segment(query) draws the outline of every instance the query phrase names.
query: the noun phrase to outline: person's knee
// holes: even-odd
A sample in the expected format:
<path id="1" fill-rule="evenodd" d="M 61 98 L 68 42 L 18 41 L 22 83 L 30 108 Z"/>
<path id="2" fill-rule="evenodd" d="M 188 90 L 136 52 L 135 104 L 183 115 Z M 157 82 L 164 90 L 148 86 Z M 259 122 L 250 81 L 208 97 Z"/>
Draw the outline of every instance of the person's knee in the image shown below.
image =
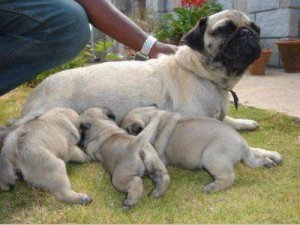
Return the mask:
<path id="1" fill-rule="evenodd" d="M 85 11 L 76 1 L 70 0 L 53 0 L 54 4 L 58 4 L 55 6 L 58 10 L 47 20 L 48 28 L 47 32 L 49 35 L 49 40 L 46 40 L 51 44 L 55 44 L 55 46 L 51 46 L 51 50 L 57 52 L 63 60 L 68 60 L 76 56 L 79 52 L 79 51 L 85 47 L 89 40 L 90 34 L 89 22 Z"/>

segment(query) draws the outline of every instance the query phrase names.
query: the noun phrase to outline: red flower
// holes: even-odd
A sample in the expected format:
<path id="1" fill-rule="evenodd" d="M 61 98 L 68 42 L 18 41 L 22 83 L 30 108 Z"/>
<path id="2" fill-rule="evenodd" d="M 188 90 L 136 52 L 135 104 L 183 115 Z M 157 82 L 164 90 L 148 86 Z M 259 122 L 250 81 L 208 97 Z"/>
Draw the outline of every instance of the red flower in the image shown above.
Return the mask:
<path id="1" fill-rule="evenodd" d="M 181 0 L 181 5 L 184 7 L 188 7 L 193 6 L 198 7 L 202 5 L 206 0 Z"/>

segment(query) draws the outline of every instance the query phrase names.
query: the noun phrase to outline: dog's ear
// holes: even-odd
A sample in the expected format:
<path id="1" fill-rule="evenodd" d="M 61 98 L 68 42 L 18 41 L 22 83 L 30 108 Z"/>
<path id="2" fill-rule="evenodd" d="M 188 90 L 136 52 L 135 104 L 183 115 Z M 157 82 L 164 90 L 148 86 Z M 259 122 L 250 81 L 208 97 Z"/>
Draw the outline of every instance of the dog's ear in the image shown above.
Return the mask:
<path id="1" fill-rule="evenodd" d="M 199 51 L 197 52 L 202 52 L 204 48 L 204 35 L 207 25 L 207 17 L 203 17 L 205 18 L 201 18 L 195 27 L 191 30 L 182 38 L 181 42 L 182 42 L 194 50 Z"/>
<path id="2" fill-rule="evenodd" d="M 80 125 L 80 129 L 83 130 L 88 130 L 91 126 L 91 124 L 89 123 L 83 123 L 83 121 Z"/>
<path id="3" fill-rule="evenodd" d="M 258 35 L 259 36 L 261 32 L 261 29 L 260 28 L 256 23 L 252 22 L 251 21 L 250 26 Z"/>
<path id="4" fill-rule="evenodd" d="M 116 118 L 114 114 L 110 109 L 106 108 L 103 109 L 103 110 L 106 116 L 110 119 L 114 121 L 116 120 Z"/>
<path id="5" fill-rule="evenodd" d="M 126 130 L 129 134 L 137 136 L 143 129 L 143 128 L 140 124 L 136 123 L 129 125 L 126 129 Z"/>

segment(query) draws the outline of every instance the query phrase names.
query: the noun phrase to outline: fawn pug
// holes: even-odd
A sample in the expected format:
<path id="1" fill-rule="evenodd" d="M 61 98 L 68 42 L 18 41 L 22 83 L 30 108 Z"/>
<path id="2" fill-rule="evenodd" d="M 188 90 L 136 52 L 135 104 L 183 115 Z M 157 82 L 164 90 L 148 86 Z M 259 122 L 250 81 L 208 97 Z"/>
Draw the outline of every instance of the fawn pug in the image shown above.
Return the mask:
<path id="1" fill-rule="evenodd" d="M 91 108 L 81 113 L 81 118 L 84 129 L 82 146 L 90 157 L 100 162 L 106 170 L 110 172 L 112 176 L 112 183 L 117 190 L 127 193 L 127 196 L 123 203 L 123 207 L 127 208 L 136 205 L 143 192 L 143 185 L 141 177 L 145 175 L 148 175 L 155 185 L 155 189 L 151 192 L 151 197 L 161 197 L 166 191 L 170 181 L 168 173 L 164 165 L 159 158 L 154 148 L 149 144 L 150 138 L 158 125 L 159 119 L 155 118 L 143 132 L 136 137 L 128 134 L 122 129 L 118 127 L 116 123 L 108 117 L 112 117 L 112 113 L 108 109 Z"/>

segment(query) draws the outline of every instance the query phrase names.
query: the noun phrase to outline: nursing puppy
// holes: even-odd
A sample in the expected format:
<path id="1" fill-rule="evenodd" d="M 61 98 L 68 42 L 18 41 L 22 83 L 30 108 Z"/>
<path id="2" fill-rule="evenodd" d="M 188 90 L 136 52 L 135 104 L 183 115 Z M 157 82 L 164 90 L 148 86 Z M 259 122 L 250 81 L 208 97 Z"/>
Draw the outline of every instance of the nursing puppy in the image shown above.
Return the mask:
<path id="1" fill-rule="evenodd" d="M 215 119 L 207 118 L 182 118 L 177 114 L 161 110 L 154 107 L 143 107 L 132 110 L 122 119 L 121 127 L 125 129 L 130 133 L 136 135 L 143 130 L 145 126 L 153 120 L 154 115 L 160 114 L 160 123 L 154 135 L 155 137 L 151 143 L 152 143 L 162 161 L 167 165 L 172 165 L 190 169 L 205 169 L 213 176 L 215 180 L 203 188 L 204 192 L 214 192 L 222 190 L 229 187 L 233 182 L 235 177 L 234 172 L 234 165 L 242 160 L 248 166 L 254 168 L 265 166 L 270 167 L 280 164 L 282 161 L 280 153 L 254 148 L 250 149 L 245 140 L 241 137 L 237 131 Z M 253 152 L 259 152 L 260 157 L 254 157 Z"/>
<path id="2" fill-rule="evenodd" d="M 0 157 L 0 188 L 5 191 L 9 190 L 15 184 L 17 179 L 16 170 L 20 171 L 26 182 L 36 187 L 49 191 L 59 200 L 64 202 L 86 204 L 90 203 L 92 200 L 87 194 L 74 192 L 71 187 L 67 174 L 65 163 L 70 161 L 79 162 L 86 162 L 90 160 L 89 156 L 76 146 L 80 139 L 79 126 L 80 128 L 80 116 L 73 110 L 65 108 L 56 108 L 44 114 L 31 119 L 22 123 L 6 137 Z"/>
<path id="3" fill-rule="evenodd" d="M 163 195 L 167 189 L 170 179 L 167 171 L 164 165 L 159 158 L 154 148 L 149 143 L 150 139 L 152 136 L 158 125 L 159 119 L 154 117 L 153 119 L 141 134 L 136 137 L 130 135 L 116 125 L 116 123 L 109 118 L 112 114 L 109 110 L 97 108 L 92 108 L 85 111 L 81 114 L 82 122 L 85 127 L 83 143 L 82 144 L 89 156 L 98 161 L 112 174 L 112 182 L 115 188 L 120 191 L 128 194 L 123 203 L 124 208 L 135 206 L 136 205 L 143 192 L 143 185 L 141 177 L 147 174 L 155 184 L 155 188 L 151 193 L 151 197 L 159 197 Z"/>

